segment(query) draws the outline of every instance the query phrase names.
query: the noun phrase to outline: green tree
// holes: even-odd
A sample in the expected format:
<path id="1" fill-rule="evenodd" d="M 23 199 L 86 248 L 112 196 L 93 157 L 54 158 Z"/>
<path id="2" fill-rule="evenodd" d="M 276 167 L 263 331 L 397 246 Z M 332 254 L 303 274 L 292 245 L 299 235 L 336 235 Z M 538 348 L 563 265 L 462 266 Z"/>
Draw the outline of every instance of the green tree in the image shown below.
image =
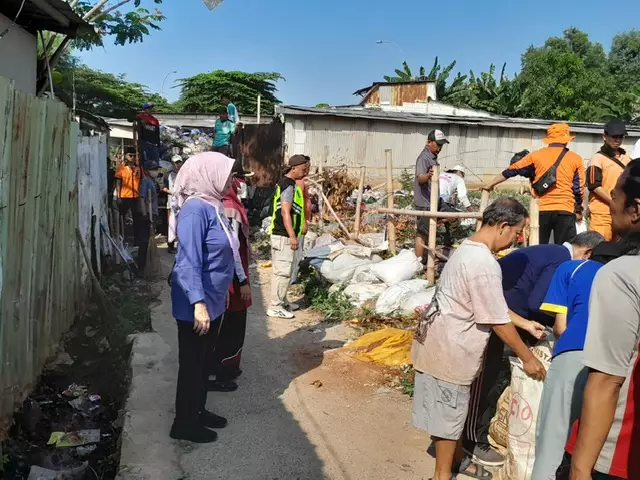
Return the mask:
<path id="1" fill-rule="evenodd" d="M 181 88 L 181 94 L 176 106 L 182 112 L 202 112 L 215 113 L 223 107 L 221 100 L 222 95 L 227 95 L 236 106 L 241 114 L 255 115 L 257 111 L 257 96 L 261 95 L 261 112 L 268 114 L 273 113 L 275 104 L 281 103 L 279 99 L 275 96 L 277 91 L 276 82 L 285 79 L 277 72 L 265 72 L 251 73 L 236 71 L 215 70 L 209 73 L 203 73 L 187 78 L 178 81 Z"/>
<path id="2" fill-rule="evenodd" d="M 563 37 L 550 37 L 542 47 L 530 47 L 522 57 L 522 69 L 515 81 L 522 94 L 520 114 L 527 117 L 576 121 L 588 121 L 597 120 L 596 105 L 609 94 L 611 87 L 611 77 L 608 73 L 606 58 L 602 46 L 591 42 L 586 34 L 573 28 L 564 31 Z"/>
<path id="3" fill-rule="evenodd" d="M 64 59 L 57 68 L 61 75 L 59 83 L 55 85 L 56 93 L 69 105 L 75 104 L 76 109 L 87 111 L 94 115 L 119 118 L 130 118 L 139 110 L 141 105 L 146 102 L 153 102 L 158 111 L 171 111 L 171 106 L 161 95 L 149 92 L 146 86 L 140 84 L 127 81 L 124 74 L 116 75 L 92 69 L 72 57 Z"/>
<path id="4" fill-rule="evenodd" d="M 520 108 L 521 97 L 521 93 L 516 83 L 506 75 L 506 63 L 503 64 L 499 78 L 495 77 L 496 68 L 494 64 L 491 64 L 488 72 L 481 72 L 478 77 L 471 70 L 467 87 L 461 100 L 466 106 L 487 111 L 496 114 L 510 116 L 517 116 Z"/>
<path id="5" fill-rule="evenodd" d="M 618 34 L 613 39 L 609 57 L 609 66 L 610 72 L 614 75 L 618 88 L 624 90 L 628 90 L 640 82 L 640 31 L 636 30 L 630 30 L 630 31 Z"/>
<path id="6" fill-rule="evenodd" d="M 47 34 L 39 46 L 38 81 L 38 91 L 42 92 L 48 84 L 48 68 L 54 69 L 65 54 L 74 49 L 89 49 L 95 46 L 103 46 L 105 38 L 112 39 L 115 45 L 124 45 L 128 43 L 139 43 L 154 30 L 160 30 L 159 25 L 165 18 L 161 11 L 156 8 L 150 9 L 142 6 L 142 0 L 68 0 L 69 5 L 86 21 L 94 28 L 93 32 L 74 39 L 53 33 Z M 157 5 L 161 4 L 163 0 L 146 0 L 147 5 L 153 4 Z"/>

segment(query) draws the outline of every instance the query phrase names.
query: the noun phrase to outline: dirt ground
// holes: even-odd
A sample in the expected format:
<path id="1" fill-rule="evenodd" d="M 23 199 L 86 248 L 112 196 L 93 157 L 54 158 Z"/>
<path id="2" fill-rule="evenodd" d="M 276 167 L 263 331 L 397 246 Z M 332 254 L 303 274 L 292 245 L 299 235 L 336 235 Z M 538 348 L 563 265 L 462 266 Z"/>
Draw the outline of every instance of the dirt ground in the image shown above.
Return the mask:
<path id="1" fill-rule="evenodd" d="M 268 296 L 270 268 L 253 268 L 253 304 L 249 312 L 247 338 L 243 356 L 243 374 L 239 379 L 240 388 L 234 393 L 209 393 L 207 408 L 229 419 L 229 427 L 219 431 L 219 441 L 208 445 L 195 445 L 169 440 L 168 433 L 173 414 L 177 348 L 175 324 L 170 315 L 170 300 L 166 283 L 161 298 L 165 301 L 152 312 L 154 333 L 140 339 L 134 347 L 134 374 L 123 443 L 121 479 L 245 479 L 249 480 L 384 479 L 426 479 L 432 477 L 434 461 L 426 451 L 429 443 L 427 435 L 414 429 L 411 424 L 411 399 L 389 385 L 390 374 L 386 369 L 357 361 L 339 349 L 357 333 L 348 326 L 322 323 L 315 313 L 299 312 L 295 320 L 271 319 L 266 316 L 264 304 Z M 169 268 L 172 260 L 163 250 L 163 263 Z"/>

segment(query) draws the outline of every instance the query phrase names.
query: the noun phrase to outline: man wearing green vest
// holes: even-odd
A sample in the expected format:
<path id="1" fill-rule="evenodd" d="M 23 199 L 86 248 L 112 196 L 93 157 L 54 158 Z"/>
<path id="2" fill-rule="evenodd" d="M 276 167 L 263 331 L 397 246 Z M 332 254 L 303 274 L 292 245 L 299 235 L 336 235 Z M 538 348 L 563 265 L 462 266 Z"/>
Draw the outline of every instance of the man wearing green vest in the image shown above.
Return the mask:
<path id="1" fill-rule="evenodd" d="M 277 185 L 273 201 L 271 228 L 272 275 L 270 305 L 267 311 L 267 316 L 290 319 L 294 317 L 286 299 L 287 291 L 290 284 L 296 258 L 295 251 L 302 247 L 298 239 L 306 230 L 305 208 L 303 191 L 295 182 L 308 176 L 310 165 L 310 157 L 303 155 L 293 155 L 288 161 L 288 170 L 283 178 Z"/>

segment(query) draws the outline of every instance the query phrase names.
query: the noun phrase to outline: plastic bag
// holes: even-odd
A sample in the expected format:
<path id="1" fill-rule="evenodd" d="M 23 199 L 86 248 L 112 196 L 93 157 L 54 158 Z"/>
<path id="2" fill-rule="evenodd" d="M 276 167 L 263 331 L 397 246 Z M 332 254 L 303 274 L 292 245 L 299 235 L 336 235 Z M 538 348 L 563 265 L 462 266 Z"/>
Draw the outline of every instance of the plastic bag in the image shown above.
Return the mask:
<path id="1" fill-rule="evenodd" d="M 333 284 L 343 284 L 350 281 L 357 267 L 371 264 L 378 259 L 379 262 L 379 257 L 365 258 L 355 256 L 348 253 L 342 253 L 332 260 L 324 260 L 320 266 L 320 273 L 324 279 Z"/>
<path id="2" fill-rule="evenodd" d="M 536 425 L 544 382 L 535 380 L 527 376 L 522 367 L 522 362 L 518 359 L 511 357 L 511 398 L 508 425 L 508 432 L 507 443 L 508 453 L 505 465 L 506 475 L 510 480 L 527 480 L 531 478 L 535 457 L 535 447 Z M 531 349 L 534 354 L 548 370 L 552 353 L 553 339 L 551 335 L 549 338 L 540 342 Z"/>
<path id="3" fill-rule="evenodd" d="M 435 287 L 429 287 L 426 291 L 422 291 L 406 296 L 408 298 L 401 300 L 401 313 L 407 316 L 412 315 L 417 313 L 417 310 L 423 309 L 429 305 L 433 299 L 435 292 Z"/>
<path id="4" fill-rule="evenodd" d="M 356 359 L 364 361 L 372 362 L 388 366 L 397 366 L 411 364 L 410 353 L 411 347 L 414 335 L 413 332 L 394 328 L 386 328 L 363 335 L 345 348 L 347 350 L 355 354 Z"/>
<path id="5" fill-rule="evenodd" d="M 394 257 L 383 261 L 372 267 L 371 271 L 378 276 L 380 280 L 389 285 L 394 285 L 406 280 L 410 280 L 414 275 L 422 270 L 423 266 L 420 260 L 416 256 L 412 250 L 402 250 L 399 254 Z"/>
<path id="6" fill-rule="evenodd" d="M 429 285 L 428 281 L 419 279 L 407 280 L 391 286 L 386 289 L 378 298 L 375 309 L 376 313 L 382 315 L 388 315 L 401 310 L 402 304 L 408 301 L 415 293 L 426 291 Z M 377 266 L 385 262 L 380 262 Z"/>
<path id="7" fill-rule="evenodd" d="M 358 308 L 368 301 L 377 298 L 383 291 L 387 289 L 387 285 L 380 283 L 376 284 L 364 283 L 352 283 L 345 288 L 343 292 L 349 299 L 353 306 Z"/>

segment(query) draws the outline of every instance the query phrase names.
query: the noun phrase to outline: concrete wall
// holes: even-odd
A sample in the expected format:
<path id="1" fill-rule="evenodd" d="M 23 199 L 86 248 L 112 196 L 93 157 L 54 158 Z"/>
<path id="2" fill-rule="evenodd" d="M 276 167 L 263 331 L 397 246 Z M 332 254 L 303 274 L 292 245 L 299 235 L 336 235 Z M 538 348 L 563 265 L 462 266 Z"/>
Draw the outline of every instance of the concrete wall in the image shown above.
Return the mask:
<path id="1" fill-rule="evenodd" d="M 0 14 L 0 33 L 9 27 L 8 31 L 0 41 L 0 75 L 10 79 L 15 80 L 15 88 L 24 92 L 34 94 L 36 93 L 37 72 L 37 46 L 36 37 L 16 25 L 8 18 Z"/>

